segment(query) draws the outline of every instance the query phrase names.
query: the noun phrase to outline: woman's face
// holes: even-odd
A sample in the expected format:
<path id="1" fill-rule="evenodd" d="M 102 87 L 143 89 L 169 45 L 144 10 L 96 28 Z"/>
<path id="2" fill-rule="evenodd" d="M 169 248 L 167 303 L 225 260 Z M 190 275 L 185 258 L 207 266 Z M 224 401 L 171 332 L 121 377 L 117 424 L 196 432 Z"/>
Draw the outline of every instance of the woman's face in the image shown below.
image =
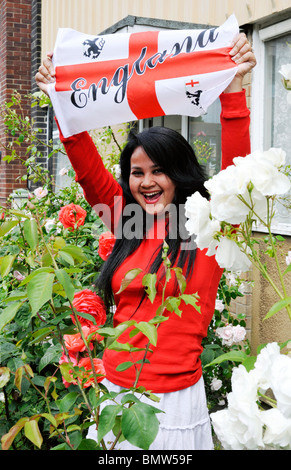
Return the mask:
<path id="1" fill-rule="evenodd" d="M 175 193 L 175 186 L 171 179 L 163 172 L 161 168 L 154 163 L 148 156 L 142 147 L 137 147 L 131 157 L 131 167 L 129 181 L 129 187 L 134 198 L 146 212 L 152 215 L 155 215 L 163 213 L 166 206 L 172 203 Z"/>

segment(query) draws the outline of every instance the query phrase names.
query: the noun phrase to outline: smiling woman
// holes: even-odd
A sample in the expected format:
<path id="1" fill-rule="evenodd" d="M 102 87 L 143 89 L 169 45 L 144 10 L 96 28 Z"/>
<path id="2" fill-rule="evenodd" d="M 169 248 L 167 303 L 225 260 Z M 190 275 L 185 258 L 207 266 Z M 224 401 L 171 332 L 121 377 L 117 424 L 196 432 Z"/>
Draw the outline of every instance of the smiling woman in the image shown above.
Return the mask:
<path id="1" fill-rule="evenodd" d="M 206 198 L 205 177 L 191 146 L 177 131 L 163 127 L 151 127 L 138 134 L 131 133 L 120 157 L 121 176 L 118 182 L 106 169 L 90 136 L 85 132 L 68 137 L 61 134 L 61 138 L 88 201 L 93 206 L 103 204 L 113 213 L 116 199 L 121 200 L 122 209 L 117 223 L 120 229 L 110 256 L 104 262 L 96 286 L 107 306 L 114 302 L 116 307 L 112 324 L 118 327 L 124 322 L 133 320 L 141 324 L 152 321 L 162 307 L 167 320 L 159 324 L 158 339 L 146 347 L 147 338 L 142 333 L 132 334 L 127 331 L 121 334 L 118 339 L 120 344 L 131 344 L 131 351 L 106 348 L 103 355 L 106 377 L 103 382 L 110 392 L 124 388 L 129 389 L 137 384 L 160 395 L 159 409 L 164 411 L 159 418 L 160 426 L 157 436 L 151 445 L 150 450 L 209 450 L 213 448 L 210 425 L 203 382 L 201 361 L 202 343 L 214 312 L 217 290 L 222 271 L 214 257 L 195 247 L 185 227 L 185 205 L 187 198 L 197 191 Z M 245 35 L 241 34 L 235 38 L 230 55 L 238 65 L 237 74 L 221 97 L 222 113 L 222 164 L 224 168 L 231 164 L 234 157 L 249 154 L 249 111 L 246 106 L 245 94 L 242 88 L 242 80 L 255 64 L 255 59 Z M 168 273 L 165 269 L 165 245 L 167 249 L 166 261 L 171 267 L 165 296 L 175 298 L 179 289 L 176 273 L 181 273 L 186 284 L 185 293 L 187 298 L 181 306 L 181 317 L 163 303 L 163 285 Z M 148 298 L 143 279 L 145 274 L 153 274 L 156 281 L 156 294 L 154 299 Z M 47 91 L 46 70 L 52 68 L 51 61 L 46 60 L 38 75 L 38 82 L 41 88 Z M 138 270 L 138 274 L 124 290 L 119 289 L 126 275 L 131 270 Z M 136 234 L 125 230 L 125 226 L 132 226 L 132 211 L 137 209 Z M 151 117 L 155 115 L 148 94 L 140 92 Z M 199 310 L 195 309 L 187 299 L 197 293 L 199 297 Z M 134 448 L 135 444 L 124 441 L 118 445 L 121 449 Z M 171 237 L 171 225 L 177 226 L 177 236 Z M 164 228 L 165 238 L 157 236 L 161 224 Z M 87 435 L 96 440 L 96 429 Z M 126 362 L 130 367 L 119 367 Z"/>

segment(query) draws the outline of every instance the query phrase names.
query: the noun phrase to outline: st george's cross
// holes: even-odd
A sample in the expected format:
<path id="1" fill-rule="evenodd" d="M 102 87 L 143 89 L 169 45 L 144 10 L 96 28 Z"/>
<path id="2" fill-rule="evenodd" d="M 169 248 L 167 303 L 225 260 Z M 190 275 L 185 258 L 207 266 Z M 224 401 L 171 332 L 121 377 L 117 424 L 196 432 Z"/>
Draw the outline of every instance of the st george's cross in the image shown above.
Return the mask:
<path id="1" fill-rule="evenodd" d="M 171 30 L 138 32 L 129 34 L 120 33 L 100 36 L 89 36 L 67 28 L 59 29 L 53 56 L 53 61 L 56 72 L 56 83 L 49 85 L 49 94 L 64 138 L 86 130 L 153 117 L 175 114 L 192 116 L 196 117 L 205 113 L 207 109 L 232 80 L 238 68 L 229 56 L 231 41 L 238 31 L 237 19 L 232 15 L 221 27 L 198 30 Z"/>

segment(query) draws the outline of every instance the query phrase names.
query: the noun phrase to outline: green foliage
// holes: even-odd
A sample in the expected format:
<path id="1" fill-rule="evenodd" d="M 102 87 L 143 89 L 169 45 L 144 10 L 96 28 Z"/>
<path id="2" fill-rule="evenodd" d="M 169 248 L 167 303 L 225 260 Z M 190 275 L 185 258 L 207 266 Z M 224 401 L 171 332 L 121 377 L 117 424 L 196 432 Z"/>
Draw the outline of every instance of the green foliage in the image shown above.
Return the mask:
<path id="1" fill-rule="evenodd" d="M 1 111 L 9 141 L 6 147 L 6 162 L 21 161 L 27 169 L 27 178 L 38 182 L 45 191 L 38 198 L 35 193 L 26 195 L 18 207 L 3 208 L 3 217 L 0 221 L 0 388 L 2 399 L 0 406 L 0 431 L 2 449 L 27 450 L 31 449 L 80 450 L 102 450 L 107 448 L 104 439 L 108 431 L 113 430 L 116 437 L 110 448 L 116 448 L 123 439 L 142 449 L 148 449 L 158 432 L 159 422 L 158 398 L 139 384 L 139 377 L 144 364 L 149 362 L 151 347 L 157 344 L 159 325 L 173 315 L 182 316 L 183 301 L 199 311 L 197 294 L 185 295 L 186 281 L 180 268 L 171 268 L 167 256 L 168 246 L 164 244 L 163 262 L 166 274 L 163 289 L 163 300 L 152 320 L 148 322 L 127 321 L 113 328 L 111 310 L 107 311 L 107 323 L 97 331 L 103 338 L 102 342 L 91 341 L 93 336 L 85 338 L 79 321 L 72 304 L 76 292 L 85 289 L 91 290 L 103 262 L 98 253 L 99 237 L 106 229 L 84 198 L 80 186 L 74 180 L 74 172 L 70 169 L 71 184 L 56 193 L 52 191 L 52 178 L 35 159 L 43 158 L 39 148 L 45 144 L 39 139 L 40 130 L 23 114 L 20 97 L 17 92 Z M 118 394 L 111 392 L 101 383 L 93 361 L 102 357 L 105 348 L 121 351 L 137 351 L 129 341 L 136 333 L 141 333 L 148 339 L 141 360 L 121 363 L 118 368 L 122 370 L 132 367 L 137 375 L 131 390 L 123 390 Z M 65 345 L 64 336 L 80 334 L 92 366 L 90 375 L 84 368 L 73 363 Z M 77 228 L 65 229 L 58 218 L 59 209 L 72 203 L 79 204 L 87 213 L 84 224 Z M 126 274 L 120 287 L 121 292 L 140 274 L 146 294 L 151 302 L 155 300 L 157 278 L 155 274 L 144 274 L 138 268 Z M 211 327 L 202 358 L 204 366 L 225 351 Z M 114 173 L 121 147 L 111 128 L 104 130 L 102 141 L 116 145 L 105 165 Z M 211 377 L 218 373 L 227 381 L 230 377 L 232 362 L 226 361 L 204 369 L 208 391 Z M 165 297 L 166 287 L 173 274 L 181 291 L 176 297 Z M 221 294 L 227 302 L 239 294 L 221 284 Z M 98 425 L 98 442 L 85 438 L 89 427 Z M 127 328 L 131 328 L 128 343 L 117 341 Z M 18 148 L 26 143 L 27 159 L 18 155 Z M 49 144 L 49 155 L 64 151 Z M 149 398 L 158 407 L 142 403 L 142 396 Z M 79 317 L 92 321 L 92 316 L 83 312 L 78 312 Z M 37 103 L 47 105 L 42 95 L 37 95 Z M 223 320 L 216 315 L 214 322 L 217 327 Z M 64 353 L 67 360 L 60 361 Z M 89 378 L 91 386 L 85 386 Z"/>

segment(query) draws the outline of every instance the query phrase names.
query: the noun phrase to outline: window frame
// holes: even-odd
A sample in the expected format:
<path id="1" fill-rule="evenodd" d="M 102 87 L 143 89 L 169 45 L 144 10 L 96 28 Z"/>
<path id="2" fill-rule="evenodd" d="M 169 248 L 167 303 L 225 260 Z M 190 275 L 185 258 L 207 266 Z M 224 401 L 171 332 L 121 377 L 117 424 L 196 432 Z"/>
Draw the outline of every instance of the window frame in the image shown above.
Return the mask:
<path id="1" fill-rule="evenodd" d="M 259 150 L 267 150 L 265 147 L 264 135 L 265 123 L 265 113 L 267 113 L 266 105 L 264 97 L 266 84 L 265 83 L 266 46 L 267 42 L 288 34 L 291 34 L 291 18 L 260 29 L 260 25 L 254 25 L 253 32 L 253 47 L 256 54 L 257 64 L 253 71 L 252 78 L 251 114 L 251 141 L 252 151 Z M 272 232 L 277 234 L 291 236 L 291 220 L 290 223 L 276 222 L 272 223 Z M 257 232 L 266 232 L 266 229 L 259 225 L 256 229 Z"/>

